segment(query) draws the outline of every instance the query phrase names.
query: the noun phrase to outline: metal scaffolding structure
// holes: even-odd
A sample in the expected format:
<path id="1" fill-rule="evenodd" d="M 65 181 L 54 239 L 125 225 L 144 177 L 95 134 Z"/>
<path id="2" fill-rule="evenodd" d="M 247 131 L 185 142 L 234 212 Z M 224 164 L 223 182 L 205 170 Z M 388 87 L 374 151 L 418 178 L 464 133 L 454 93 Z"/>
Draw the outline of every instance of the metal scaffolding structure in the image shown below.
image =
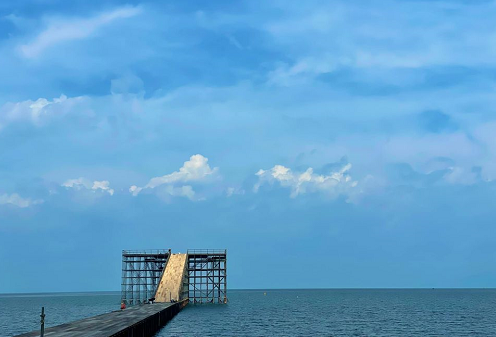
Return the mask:
<path id="1" fill-rule="evenodd" d="M 189 297 L 190 303 L 227 303 L 227 250 L 212 250 L 194 249 L 187 252 L 187 271 L 184 281 L 184 294 Z M 144 304 L 148 299 L 154 298 L 157 289 L 171 253 L 170 250 L 144 250 L 140 251 L 122 250 L 122 268 L 121 301 L 128 305 Z"/>
<path id="2" fill-rule="evenodd" d="M 227 303 L 227 250 L 206 250 L 194 249 L 188 251 L 188 269 L 189 297 L 190 303 Z"/>
<path id="3" fill-rule="evenodd" d="M 168 250 L 148 250 L 138 251 L 122 250 L 122 271 L 121 294 L 121 301 L 128 305 L 140 304 L 145 302 L 149 299 L 154 297 L 158 285 L 163 271 L 170 255 L 170 249 Z"/>

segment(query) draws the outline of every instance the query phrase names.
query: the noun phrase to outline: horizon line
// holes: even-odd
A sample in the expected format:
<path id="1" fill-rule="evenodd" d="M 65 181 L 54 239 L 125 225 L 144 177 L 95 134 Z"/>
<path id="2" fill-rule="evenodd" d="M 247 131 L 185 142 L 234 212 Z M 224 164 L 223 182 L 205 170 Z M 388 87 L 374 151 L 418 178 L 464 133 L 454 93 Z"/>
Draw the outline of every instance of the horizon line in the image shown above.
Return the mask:
<path id="1" fill-rule="evenodd" d="M 227 291 L 254 291 L 273 290 L 277 291 L 282 290 L 492 290 L 490 289 L 496 290 L 496 286 L 492 287 L 344 287 L 322 288 L 228 288 Z M 92 291 L 59 291 L 37 292 L 12 292 L 0 293 L 0 296 L 5 295 L 31 295 L 54 294 L 80 294 L 103 293 L 120 293 L 120 290 L 94 290 Z"/>

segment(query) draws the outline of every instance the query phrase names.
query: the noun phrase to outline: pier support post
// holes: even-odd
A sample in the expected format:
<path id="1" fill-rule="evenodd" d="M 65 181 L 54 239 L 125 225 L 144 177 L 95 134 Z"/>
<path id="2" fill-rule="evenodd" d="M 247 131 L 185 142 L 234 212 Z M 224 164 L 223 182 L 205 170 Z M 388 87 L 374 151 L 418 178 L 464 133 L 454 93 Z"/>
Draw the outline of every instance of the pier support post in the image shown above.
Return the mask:
<path id="1" fill-rule="evenodd" d="M 40 333 L 40 337 L 44 337 L 44 332 L 45 318 L 44 307 L 42 307 L 41 316 L 40 314 L 41 319 L 40 323 L 41 323 Z"/>

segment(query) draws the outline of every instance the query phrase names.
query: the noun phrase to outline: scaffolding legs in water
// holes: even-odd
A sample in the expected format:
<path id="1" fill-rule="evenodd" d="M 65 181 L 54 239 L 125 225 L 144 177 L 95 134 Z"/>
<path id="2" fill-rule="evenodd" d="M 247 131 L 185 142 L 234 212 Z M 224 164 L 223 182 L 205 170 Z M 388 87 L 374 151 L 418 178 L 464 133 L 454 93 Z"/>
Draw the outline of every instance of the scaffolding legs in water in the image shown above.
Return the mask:
<path id="1" fill-rule="evenodd" d="M 168 250 L 125 251 L 122 251 L 122 272 L 121 295 L 121 301 L 127 305 L 133 305 L 145 303 L 150 299 L 154 297 L 158 285 L 163 271 L 164 270 L 170 255 L 170 249 Z"/>
<path id="2" fill-rule="evenodd" d="M 227 250 L 188 250 L 188 272 L 189 294 L 190 303 L 227 303 Z"/>

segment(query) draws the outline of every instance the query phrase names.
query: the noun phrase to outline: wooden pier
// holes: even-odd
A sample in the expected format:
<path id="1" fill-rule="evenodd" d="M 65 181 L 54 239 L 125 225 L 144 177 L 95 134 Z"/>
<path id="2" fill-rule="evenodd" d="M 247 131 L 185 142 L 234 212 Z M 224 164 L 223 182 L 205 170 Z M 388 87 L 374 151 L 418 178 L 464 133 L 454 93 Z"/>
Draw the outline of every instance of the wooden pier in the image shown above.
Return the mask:
<path id="1" fill-rule="evenodd" d="M 193 303 L 227 303 L 227 250 L 188 250 L 186 254 L 173 254 L 171 250 L 161 250 L 148 251 L 122 251 L 122 263 L 121 304 L 130 306 L 126 309 L 112 312 L 44 329 L 43 337 L 152 337 L 170 320 L 191 301 Z M 44 328 L 44 315 L 42 311 L 40 326 L 40 330 L 19 335 L 16 337 L 40 337 Z M 151 304 L 146 304 L 150 298 L 155 298 L 157 303 Z"/>
<path id="2" fill-rule="evenodd" d="M 188 299 L 174 303 L 162 303 L 146 304 L 130 307 L 126 309 L 112 312 L 45 329 L 44 337 L 138 337 L 148 337 L 152 336 L 178 313 L 188 303 Z M 32 332 L 19 335 L 16 337 L 40 337 L 40 331 L 34 331 Z"/>

